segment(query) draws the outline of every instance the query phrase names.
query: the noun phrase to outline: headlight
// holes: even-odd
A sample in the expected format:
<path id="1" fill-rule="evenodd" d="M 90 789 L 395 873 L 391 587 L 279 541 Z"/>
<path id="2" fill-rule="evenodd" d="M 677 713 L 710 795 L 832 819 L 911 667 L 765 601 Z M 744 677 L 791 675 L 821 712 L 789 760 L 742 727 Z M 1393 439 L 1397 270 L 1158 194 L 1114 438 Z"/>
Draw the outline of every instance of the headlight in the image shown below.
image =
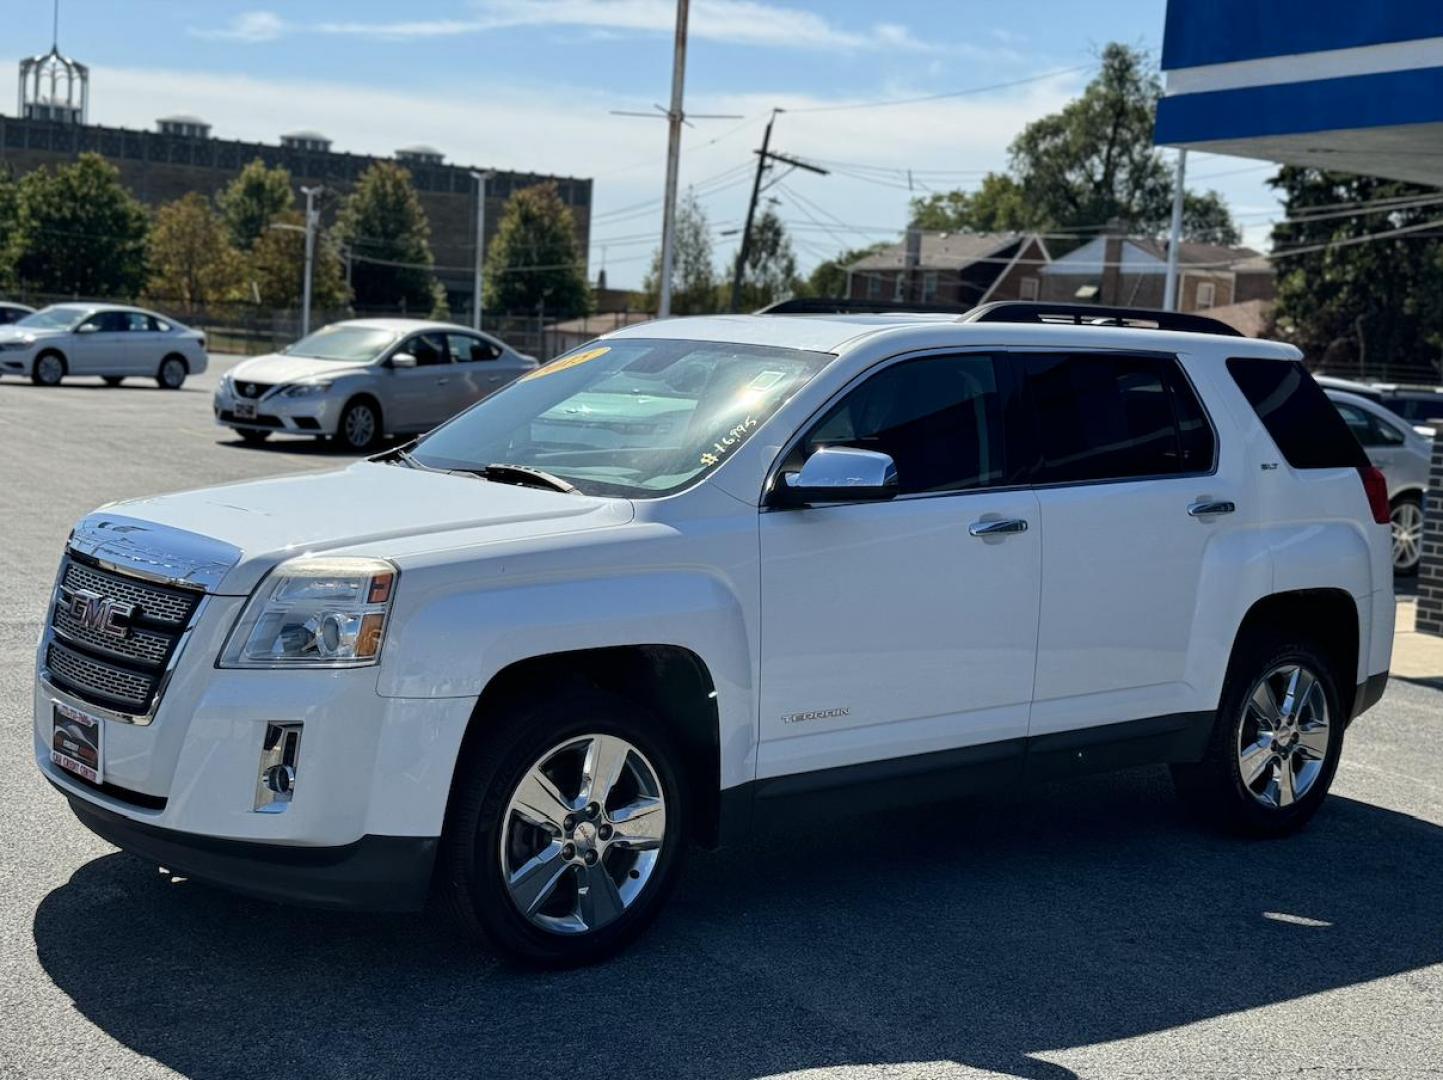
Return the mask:
<path id="1" fill-rule="evenodd" d="M 221 659 L 221 667 L 355 667 L 375 664 L 379 658 L 399 571 L 384 559 L 352 557 L 339 558 L 301 557 L 280 564 L 257 588 L 232 631 Z"/>
<path id="2" fill-rule="evenodd" d="M 34 338 L 22 338 L 18 339 L 13 339 L 0 342 L 0 350 L 21 350 L 31 348 L 34 343 Z"/>
<path id="3" fill-rule="evenodd" d="M 305 397 L 317 395 L 329 390 L 331 382 L 317 382 L 315 383 L 298 384 L 285 387 L 280 393 L 284 396 L 294 398 Z"/>

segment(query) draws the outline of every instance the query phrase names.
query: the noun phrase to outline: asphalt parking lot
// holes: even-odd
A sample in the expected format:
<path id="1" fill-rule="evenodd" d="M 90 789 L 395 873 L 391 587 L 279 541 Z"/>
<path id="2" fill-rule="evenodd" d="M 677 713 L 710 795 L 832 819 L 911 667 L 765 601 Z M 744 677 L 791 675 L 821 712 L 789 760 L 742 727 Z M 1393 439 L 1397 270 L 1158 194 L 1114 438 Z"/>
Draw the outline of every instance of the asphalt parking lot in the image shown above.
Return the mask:
<path id="1" fill-rule="evenodd" d="M 80 381 L 49 390 L 0 379 L 0 747 L 7 787 L 0 814 L 0 1076 L 258 1076 L 753 1077 L 790 1074 L 862 1077 L 1007 1075 L 1032 1078 L 1436 1075 L 1443 1053 L 1443 685 L 1395 680 L 1382 704 L 1351 729 L 1332 798 L 1306 833 L 1282 842 L 1242 842 L 1201 832 L 1180 816 L 1163 770 L 1147 770 L 933 809 L 807 823 L 720 853 L 694 853 L 669 912 L 629 955 L 595 969 L 546 976 L 518 972 L 458 945 L 433 918 L 321 914 L 251 901 L 165 875 L 88 834 L 31 765 L 30 698 L 33 653 L 52 576 L 71 522 L 107 500 L 347 462 L 314 442 L 282 441 L 251 449 L 210 422 L 209 396 L 224 359 L 177 394 L 140 381 L 115 391 Z"/>

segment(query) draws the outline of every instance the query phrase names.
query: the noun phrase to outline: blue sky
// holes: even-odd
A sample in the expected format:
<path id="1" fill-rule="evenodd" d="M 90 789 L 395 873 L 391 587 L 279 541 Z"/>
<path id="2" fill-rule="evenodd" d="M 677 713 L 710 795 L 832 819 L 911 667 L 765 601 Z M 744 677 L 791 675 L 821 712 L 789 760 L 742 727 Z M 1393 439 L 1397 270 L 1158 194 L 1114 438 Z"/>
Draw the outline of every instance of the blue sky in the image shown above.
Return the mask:
<path id="1" fill-rule="evenodd" d="M 674 0 L 416 0 L 404 5 L 366 0 L 292 0 L 288 3 L 221 0 L 63 0 L 60 35 L 63 50 L 92 66 L 92 118 L 97 122 L 148 128 L 157 116 L 182 111 L 200 114 L 222 135 L 272 141 L 283 131 L 313 127 L 333 138 L 337 149 L 384 154 L 416 141 L 434 144 L 459 163 L 595 177 L 592 270 L 604 256 L 612 283 L 639 283 L 659 229 L 665 122 L 612 115 L 611 109 L 647 110 L 669 97 Z M 905 224 L 910 194 L 975 185 L 980 172 L 1005 165 L 1007 144 L 1023 124 L 1064 104 L 1088 78 L 1085 69 L 1103 44 L 1117 39 L 1158 52 L 1165 0 L 1004 4 L 957 0 L 806 0 L 693 0 L 686 86 L 688 112 L 738 114 L 739 119 L 697 120 L 684 136 L 682 183 L 694 186 L 714 228 L 718 259 L 726 258 L 746 203 L 749 161 L 771 107 L 786 107 L 773 135 L 775 148 L 838 164 L 830 177 L 796 173 L 772 190 L 805 269 L 841 246 L 888 238 Z M 1201 186 L 1221 189 L 1257 244 L 1279 210 L 1255 162 L 1194 155 L 1190 170 Z M 5 0 L 6 41 L 13 53 L 44 51 L 51 38 L 51 4 L 42 0 Z M 834 108 L 865 102 L 917 97 L 1017 82 L 990 92 L 880 108 Z"/>

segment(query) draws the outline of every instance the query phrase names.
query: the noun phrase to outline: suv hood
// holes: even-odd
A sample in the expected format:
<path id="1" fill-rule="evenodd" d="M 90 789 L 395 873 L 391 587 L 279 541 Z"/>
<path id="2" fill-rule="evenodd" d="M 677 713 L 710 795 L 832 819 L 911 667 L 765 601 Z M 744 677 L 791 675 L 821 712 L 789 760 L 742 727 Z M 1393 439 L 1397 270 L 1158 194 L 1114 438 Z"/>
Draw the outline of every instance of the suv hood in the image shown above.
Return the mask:
<path id="1" fill-rule="evenodd" d="M 123 566 L 146 568 L 165 566 L 173 577 L 192 580 L 221 595 L 246 595 L 275 564 L 299 554 L 340 551 L 386 556 L 389 544 L 420 535 L 428 538 L 427 548 L 514 541 L 626 524 L 633 517 L 632 503 L 495 483 L 468 476 L 431 472 L 363 461 L 340 471 L 246 482 L 111 504 L 87 516 L 76 528 L 73 541 L 78 549 Z"/>
<path id="2" fill-rule="evenodd" d="M 370 364 L 318 359 L 277 353 L 264 355 L 241 362 L 231 369 L 230 375 L 232 379 L 270 384 L 289 383 L 317 377 L 334 377 L 358 372 L 369 368 Z"/>

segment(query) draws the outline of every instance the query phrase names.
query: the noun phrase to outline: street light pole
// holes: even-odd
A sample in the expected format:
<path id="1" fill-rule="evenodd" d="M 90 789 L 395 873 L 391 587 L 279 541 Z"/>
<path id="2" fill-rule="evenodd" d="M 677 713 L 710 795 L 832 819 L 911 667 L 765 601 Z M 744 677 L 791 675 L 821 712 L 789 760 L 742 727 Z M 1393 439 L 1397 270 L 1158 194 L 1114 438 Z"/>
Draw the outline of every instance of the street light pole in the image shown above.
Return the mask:
<path id="1" fill-rule="evenodd" d="M 481 172 L 472 170 L 470 174 L 477 184 L 475 240 L 475 259 L 473 283 L 473 302 L 472 323 L 473 329 L 480 331 L 482 323 L 482 304 L 486 183 L 495 175 L 492 171 Z"/>
<path id="2" fill-rule="evenodd" d="M 1179 250 L 1181 241 L 1185 193 L 1186 149 L 1180 149 L 1177 165 L 1169 244 L 1167 253 L 1165 287 L 1163 309 L 1167 311 L 1177 311 Z"/>
<path id="3" fill-rule="evenodd" d="M 301 187 L 306 201 L 305 257 L 304 268 L 301 336 L 305 338 L 310 332 L 312 297 L 312 288 L 315 252 L 316 230 L 318 214 L 314 207 L 314 198 L 324 190 L 323 186 L 318 185 L 314 187 Z"/>
<path id="4" fill-rule="evenodd" d="M 689 0 L 678 0 L 677 8 L 671 102 L 667 115 L 669 131 L 664 199 L 659 291 L 658 318 L 670 316 L 675 224 L 680 142 L 684 117 L 683 106 L 685 61 Z"/>

